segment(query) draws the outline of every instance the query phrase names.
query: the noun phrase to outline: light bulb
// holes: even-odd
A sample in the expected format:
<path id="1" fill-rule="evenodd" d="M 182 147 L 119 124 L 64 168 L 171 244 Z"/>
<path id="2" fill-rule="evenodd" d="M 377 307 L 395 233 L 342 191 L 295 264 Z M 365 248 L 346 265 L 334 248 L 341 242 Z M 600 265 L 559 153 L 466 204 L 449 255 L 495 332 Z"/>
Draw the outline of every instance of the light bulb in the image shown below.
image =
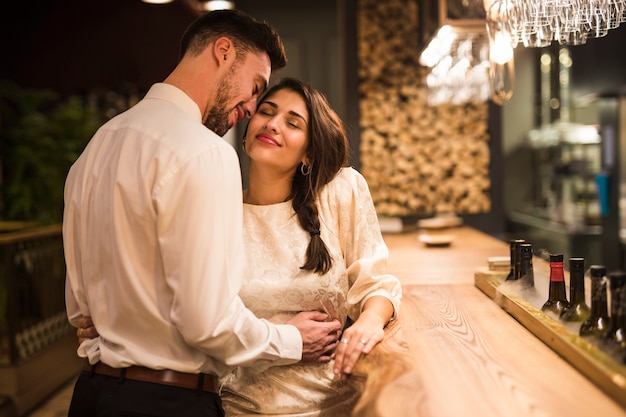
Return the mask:
<path id="1" fill-rule="evenodd" d="M 499 30 L 495 32 L 492 42 L 490 42 L 490 61 L 494 62 L 498 64 L 503 64 L 509 61 L 513 58 L 513 49 L 511 39 L 511 37 L 505 32 Z"/>
<path id="2" fill-rule="evenodd" d="M 205 10 L 212 11 L 217 10 L 230 9 L 234 9 L 235 7 L 234 1 L 211 0 L 207 1 L 203 4 Z"/>

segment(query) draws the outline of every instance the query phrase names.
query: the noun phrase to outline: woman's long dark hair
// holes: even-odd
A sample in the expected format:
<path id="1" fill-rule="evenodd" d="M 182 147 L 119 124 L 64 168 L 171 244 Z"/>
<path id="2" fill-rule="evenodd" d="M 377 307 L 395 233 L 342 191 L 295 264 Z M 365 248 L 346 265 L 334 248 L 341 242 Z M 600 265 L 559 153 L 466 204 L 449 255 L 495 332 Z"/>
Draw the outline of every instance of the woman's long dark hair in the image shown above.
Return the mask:
<path id="1" fill-rule="evenodd" d="M 286 89 L 294 92 L 301 96 L 305 103 L 309 114 L 308 131 L 308 144 L 306 152 L 309 163 L 307 167 L 297 166 L 292 183 L 291 194 L 292 204 L 301 226 L 310 234 L 311 238 L 306 251 L 306 259 L 302 269 L 313 271 L 319 274 L 325 274 L 330 270 L 333 260 L 320 234 L 320 221 L 316 202 L 321 189 L 335 177 L 341 168 L 347 164 L 348 156 L 348 141 L 342 121 L 331 107 L 322 93 L 302 81 L 292 78 L 285 78 L 269 89 L 260 101 L 262 103 L 278 91 Z"/>

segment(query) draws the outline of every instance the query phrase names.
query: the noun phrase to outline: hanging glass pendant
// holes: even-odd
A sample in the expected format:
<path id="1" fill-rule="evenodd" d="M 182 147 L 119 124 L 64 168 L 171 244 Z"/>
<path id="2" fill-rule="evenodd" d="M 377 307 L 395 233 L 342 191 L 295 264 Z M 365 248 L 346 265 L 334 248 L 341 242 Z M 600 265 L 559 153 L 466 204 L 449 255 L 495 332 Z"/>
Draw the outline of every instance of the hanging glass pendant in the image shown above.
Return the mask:
<path id="1" fill-rule="evenodd" d="M 502 63 L 495 62 L 490 60 L 489 77 L 492 100 L 498 105 L 502 105 L 509 101 L 513 94 L 515 81 L 514 64 L 514 59 L 512 56 L 509 61 Z"/>
<path id="2" fill-rule="evenodd" d="M 513 95 L 515 77 L 514 68 L 514 52 L 513 48 L 514 42 L 511 34 L 502 23 L 501 19 L 507 10 L 504 10 L 505 4 L 501 1 L 494 1 L 489 7 L 487 14 L 486 28 L 489 41 L 489 79 L 491 95 L 492 100 L 497 104 L 502 105 L 506 103 Z"/>

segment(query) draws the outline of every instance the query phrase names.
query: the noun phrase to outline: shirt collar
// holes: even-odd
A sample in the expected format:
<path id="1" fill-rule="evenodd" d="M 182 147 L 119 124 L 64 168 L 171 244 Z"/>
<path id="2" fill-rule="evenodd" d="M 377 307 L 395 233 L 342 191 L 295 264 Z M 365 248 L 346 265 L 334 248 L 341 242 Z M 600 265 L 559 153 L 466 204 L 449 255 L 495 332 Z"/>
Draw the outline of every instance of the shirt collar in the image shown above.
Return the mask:
<path id="1" fill-rule="evenodd" d="M 144 98 L 159 99 L 169 101 L 197 120 L 202 124 L 202 117 L 201 112 L 198 106 L 184 91 L 173 85 L 164 83 L 154 83 L 151 87 Z"/>

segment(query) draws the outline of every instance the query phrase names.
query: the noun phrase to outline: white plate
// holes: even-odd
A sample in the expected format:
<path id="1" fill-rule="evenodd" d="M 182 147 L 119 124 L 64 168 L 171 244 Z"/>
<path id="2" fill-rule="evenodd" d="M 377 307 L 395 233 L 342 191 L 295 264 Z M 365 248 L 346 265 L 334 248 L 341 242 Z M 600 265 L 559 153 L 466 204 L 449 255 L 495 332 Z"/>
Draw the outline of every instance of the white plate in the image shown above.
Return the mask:
<path id="1" fill-rule="evenodd" d="M 403 232 L 403 224 L 401 218 L 385 217 L 379 217 L 379 222 L 380 228 L 382 233 L 399 233 Z"/>
<path id="2" fill-rule="evenodd" d="M 454 238 L 452 235 L 438 235 L 420 234 L 417 239 L 424 244 L 429 247 L 438 247 L 449 246 L 453 242 Z"/>
<path id="3" fill-rule="evenodd" d="M 453 214 L 442 214 L 435 217 L 426 219 L 422 219 L 417 222 L 418 227 L 425 229 L 438 229 L 452 227 L 456 227 L 462 225 L 463 219 Z"/>

